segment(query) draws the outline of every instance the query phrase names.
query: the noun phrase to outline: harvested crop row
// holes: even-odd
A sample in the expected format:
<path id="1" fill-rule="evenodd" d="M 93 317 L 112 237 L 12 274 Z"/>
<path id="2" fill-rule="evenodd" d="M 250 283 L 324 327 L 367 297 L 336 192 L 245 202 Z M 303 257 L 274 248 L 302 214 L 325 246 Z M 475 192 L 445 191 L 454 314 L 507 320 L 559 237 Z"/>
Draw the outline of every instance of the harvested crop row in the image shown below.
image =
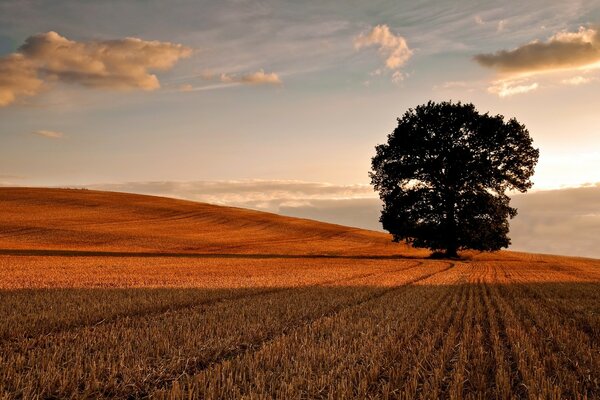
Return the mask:
<path id="1" fill-rule="evenodd" d="M 152 395 L 161 398 L 257 398 L 266 397 L 289 398 L 366 398 L 377 393 L 389 392 L 395 383 L 401 382 L 409 389 L 418 377 L 411 372 L 416 360 L 412 358 L 424 356 L 428 347 L 431 351 L 438 338 L 444 334 L 443 326 L 459 323 L 453 316 L 462 308 L 464 296 L 452 286 L 421 286 L 413 285 L 401 291 L 392 291 L 381 297 L 316 321 L 273 341 L 259 350 L 218 364 L 194 376 L 183 376 L 170 389 L 157 392 Z"/>

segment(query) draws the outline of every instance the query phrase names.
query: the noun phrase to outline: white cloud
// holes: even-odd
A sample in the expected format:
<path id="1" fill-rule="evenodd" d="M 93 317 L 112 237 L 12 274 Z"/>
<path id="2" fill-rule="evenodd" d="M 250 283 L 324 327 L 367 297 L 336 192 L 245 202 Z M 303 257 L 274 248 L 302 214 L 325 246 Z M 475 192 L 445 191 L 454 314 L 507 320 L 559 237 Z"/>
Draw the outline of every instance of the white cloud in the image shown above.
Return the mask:
<path id="1" fill-rule="evenodd" d="M 161 182 L 134 182 L 118 184 L 101 184 L 86 186 L 91 189 L 96 189 L 151 194 L 182 198 L 205 202 L 263 209 L 269 211 L 278 212 L 280 206 L 294 202 L 309 202 L 317 200 L 326 200 L 366 198 L 373 198 L 377 197 L 370 185 L 337 185 L 321 183 L 281 180 L 244 180 L 242 181 L 209 181 L 175 182 L 171 181 Z"/>
<path id="2" fill-rule="evenodd" d="M 440 85 L 436 85 L 435 84 L 434 89 L 463 89 L 468 88 L 472 84 L 471 82 L 463 81 L 446 81 Z"/>
<path id="3" fill-rule="evenodd" d="M 561 80 L 562 85 L 563 84 L 576 86 L 589 83 L 598 79 L 590 77 L 585 77 L 578 75 L 573 77 Z"/>
<path id="4" fill-rule="evenodd" d="M 510 81 L 502 81 L 494 82 L 493 85 L 488 88 L 488 92 L 495 94 L 502 98 L 512 96 L 517 94 L 521 94 L 530 92 L 538 89 L 539 85 L 537 82 L 535 82 L 528 84 L 520 84 L 516 82 L 508 80 Z"/>
<path id="5" fill-rule="evenodd" d="M 71 83 L 93 88 L 118 89 L 134 89 L 153 90 L 161 87 L 158 78 L 151 72 L 169 70 L 179 59 L 188 57 L 192 50 L 180 44 L 155 41 L 146 41 L 136 38 L 99 41 L 76 42 L 51 31 L 29 37 L 17 52 L 0 58 L 0 106 L 5 106 L 13 102 L 20 96 L 31 96 L 39 93 L 44 83 L 61 82 Z"/>
<path id="6" fill-rule="evenodd" d="M 62 132 L 49 130 L 38 130 L 32 132 L 33 134 L 47 138 L 54 139 L 59 139 L 63 137 L 64 135 Z"/>
<path id="7" fill-rule="evenodd" d="M 386 67 L 390 70 L 396 70 L 403 66 L 412 56 L 413 52 L 409 47 L 404 37 L 394 34 L 387 25 L 377 25 L 367 32 L 361 34 L 353 40 L 356 51 L 367 47 L 378 46 L 380 53 L 385 60 Z"/>

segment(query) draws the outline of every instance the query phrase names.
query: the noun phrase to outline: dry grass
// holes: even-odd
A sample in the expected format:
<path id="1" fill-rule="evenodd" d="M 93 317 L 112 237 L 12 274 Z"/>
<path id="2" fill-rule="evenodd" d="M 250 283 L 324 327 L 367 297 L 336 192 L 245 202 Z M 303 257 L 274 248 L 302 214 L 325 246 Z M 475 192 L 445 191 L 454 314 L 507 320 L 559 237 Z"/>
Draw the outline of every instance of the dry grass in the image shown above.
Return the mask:
<path id="1" fill-rule="evenodd" d="M 0 189 L 0 398 L 219 398 L 320 398 L 324 399 L 373 398 L 532 398 L 600 398 L 600 263 L 596 260 L 504 252 L 484 255 L 470 254 L 465 261 L 423 260 L 421 252 L 389 244 L 387 235 L 248 211 L 142 196 L 59 190 Z M 403 258 L 390 258 L 398 250 Z"/>

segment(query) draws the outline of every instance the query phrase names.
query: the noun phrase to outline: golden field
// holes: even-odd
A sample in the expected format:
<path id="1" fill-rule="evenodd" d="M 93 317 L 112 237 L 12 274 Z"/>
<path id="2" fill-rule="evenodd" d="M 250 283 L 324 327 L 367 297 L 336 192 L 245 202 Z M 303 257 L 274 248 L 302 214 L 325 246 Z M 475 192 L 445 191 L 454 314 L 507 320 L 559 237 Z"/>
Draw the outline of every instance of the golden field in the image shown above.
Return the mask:
<path id="1" fill-rule="evenodd" d="M 529 399 L 600 398 L 600 260 L 507 252 L 481 254 L 469 251 L 462 260 L 431 260 L 426 252 L 391 242 L 387 234 L 252 211 L 156 197 L 80 190 L 0 188 L 0 398 L 138 398 L 185 399 L 196 398 L 297 399 L 434 398 Z"/>

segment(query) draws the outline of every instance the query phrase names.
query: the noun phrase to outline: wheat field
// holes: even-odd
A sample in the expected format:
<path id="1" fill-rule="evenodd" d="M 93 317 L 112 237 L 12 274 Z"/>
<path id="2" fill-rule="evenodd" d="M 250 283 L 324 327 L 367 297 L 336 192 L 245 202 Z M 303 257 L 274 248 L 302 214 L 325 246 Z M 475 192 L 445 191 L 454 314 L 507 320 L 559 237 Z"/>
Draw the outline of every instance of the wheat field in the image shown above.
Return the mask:
<path id="1" fill-rule="evenodd" d="M 533 399 L 600 399 L 600 260 L 507 252 L 482 254 L 467 252 L 461 260 L 432 260 L 427 252 L 392 243 L 386 234 L 251 211 L 155 197 L 79 190 L 1 188 L 0 197 L 0 399 L 65 398 L 250 399 L 410 399 L 414 398 Z"/>

